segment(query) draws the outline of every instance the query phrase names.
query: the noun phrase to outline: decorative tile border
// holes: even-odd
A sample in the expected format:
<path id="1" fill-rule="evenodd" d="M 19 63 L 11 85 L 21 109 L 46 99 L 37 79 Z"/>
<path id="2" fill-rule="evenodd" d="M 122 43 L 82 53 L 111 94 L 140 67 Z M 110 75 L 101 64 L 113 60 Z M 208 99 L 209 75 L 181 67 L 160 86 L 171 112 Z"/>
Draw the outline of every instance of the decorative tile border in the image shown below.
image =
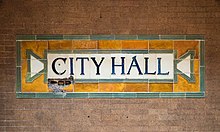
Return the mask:
<path id="1" fill-rule="evenodd" d="M 205 68 L 204 51 L 205 47 L 204 36 L 202 35 L 17 35 L 16 40 L 17 55 L 16 70 L 17 70 L 16 75 L 16 97 L 19 98 L 200 98 L 205 97 Z M 200 92 L 122 92 L 116 93 L 118 92 L 110 93 L 94 92 L 93 94 L 92 92 L 86 93 L 81 92 L 73 93 L 69 93 L 67 92 L 65 96 L 61 95 L 57 95 L 53 93 L 49 93 L 25 92 L 21 92 L 21 53 L 20 49 L 21 49 L 20 41 L 37 41 L 60 40 L 176 40 L 195 40 L 200 42 L 200 66 L 199 70 L 200 78 Z M 174 63 L 175 67 L 178 62 Z M 153 52 L 153 50 L 151 51 L 150 49 L 149 53 Z M 122 51 L 122 53 L 126 53 L 126 51 Z M 175 76 L 175 80 L 177 80 L 177 76 Z M 143 83 L 143 80 L 139 81 Z"/>
<path id="2" fill-rule="evenodd" d="M 20 41 L 37 40 L 201 40 L 199 41 L 204 40 L 204 36 L 202 35 L 17 35 L 16 37 L 16 41 Z"/>

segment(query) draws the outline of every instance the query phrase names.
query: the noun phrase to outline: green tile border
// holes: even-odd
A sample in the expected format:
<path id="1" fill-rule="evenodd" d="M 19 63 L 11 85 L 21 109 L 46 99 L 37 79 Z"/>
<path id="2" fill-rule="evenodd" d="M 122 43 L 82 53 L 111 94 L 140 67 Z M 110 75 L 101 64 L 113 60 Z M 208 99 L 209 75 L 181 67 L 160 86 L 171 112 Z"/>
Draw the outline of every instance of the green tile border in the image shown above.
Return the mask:
<path id="1" fill-rule="evenodd" d="M 63 35 L 36 35 L 36 40 L 63 40 Z"/>
<path id="2" fill-rule="evenodd" d="M 21 67 L 16 67 L 16 92 L 21 92 L 21 87 L 22 89 L 21 82 Z"/>
<path id="3" fill-rule="evenodd" d="M 16 66 L 21 66 L 21 57 L 22 59 L 21 54 L 21 43 L 20 42 L 16 42 Z"/>
<path id="4" fill-rule="evenodd" d="M 115 38 L 115 36 L 113 35 L 90 35 L 90 39 L 93 40 L 114 40 Z"/>
<path id="5" fill-rule="evenodd" d="M 36 35 L 16 35 L 16 40 L 36 40 Z"/>
<path id="6" fill-rule="evenodd" d="M 88 93 L 80 92 L 66 93 L 58 95 L 51 92 L 49 93 L 30 93 L 26 92 L 20 93 L 22 92 L 17 92 L 16 94 L 16 98 L 201 98 L 205 97 L 205 92 L 100 92 Z"/>
<path id="7" fill-rule="evenodd" d="M 204 40 L 204 35 L 195 34 L 193 35 L 186 35 L 186 40 Z"/>
<path id="8" fill-rule="evenodd" d="M 200 91 L 203 92 L 205 91 L 205 67 L 200 67 Z"/>
<path id="9" fill-rule="evenodd" d="M 63 39 L 66 40 L 90 40 L 90 35 L 63 35 Z"/>
<path id="10" fill-rule="evenodd" d="M 160 39 L 159 35 L 138 35 L 138 40 L 159 40 Z"/>
<path id="11" fill-rule="evenodd" d="M 98 34 L 90 35 L 73 35 L 69 34 L 63 35 L 57 34 L 59 35 L 16 35 L 16 41 L 22 41 L 39 40 L 204 40 L 204 35 L 195 34 L 187 35 L 174 35 L 176 34 L 170 35 L 155 35 L 153 34 L 145 35 L 139 34 L 141 35 L 131 35 L 127 34 L 109 35 L 110 34 L 102 35 L 96 35 Z"/>
<path id="12" fill-rule="evenodd" d="M 205 63 L 204 59 L 205 59 L 204 50 L 205 48 L 204 35 L 17 35 L 16 38 L 17 57 L 16 68 L 16 97 L 19 98 L 201 98 L 205 97 Z M 138 92 L 132 93 L 133 92 L 112 93 L 114 92 L 108 93 L 65 93 L 65 96 L 52 93 L 27 93 L 25 92 L 21 93 L 21 63 L 20 42 L 18 41 L 32 41 L 34 40 L 39 40 L 43 41 L 54 40 L 175 40 L 173 41 L 182 40 L 200 40 L 200 86 L 201 92 L 181 92 L 183 93 L 177 92 L 142 92 Z M 174 74 L 174 80 L 177 79 L 177 74 Z M 152 50 L 148 52 L 150 53 L 155 52 Z M 97 53 L 101 53 L 100 52 L 96 50 Z M 123 53 L 127 53 L 130 51 L 127 51 Z M 90 50 L 90 52 L 95 52 Z M 45 56 L 44 60 L 47 57 Z M 144 81 L 148 81 L 150 80 L 146 80 Z M 62 51 L 59 52 L 62 53 Z M 174 65 L 176 64 L 175 62 Z"/>
<path id="13" fill-rule="evenodd" d="M 115 40 L 138 40 L 138 35 L 115 35 Z"/>
<path id="14" fill-rule="evenodd" d="M 186 36 L 184 35 L 160 35 L 160 39 L 163 40 L 185 40 L 186 38 Z"/>
<path id="15" fill-rule="evenodd" d="M 200 41 L 200 66 L 205 66 L 205 41 Z"/>

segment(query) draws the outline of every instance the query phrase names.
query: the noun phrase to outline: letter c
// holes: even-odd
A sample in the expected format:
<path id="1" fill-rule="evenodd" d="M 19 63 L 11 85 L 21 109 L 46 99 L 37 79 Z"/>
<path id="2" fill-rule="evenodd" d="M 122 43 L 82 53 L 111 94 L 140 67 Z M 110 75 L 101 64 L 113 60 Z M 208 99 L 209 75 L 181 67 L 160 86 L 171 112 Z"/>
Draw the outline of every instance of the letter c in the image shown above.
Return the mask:
<path id="1" fill-rule="evenodd" d="M 58 75 L 63 75 L 66 71 L 65 69 L 64 71 L 60 73 L 56 70 L 55 65 L 56 62 L 58 62 L 56 61 L 60 59 L 63 60 L 64 64 L 66 63 L 67 58 L 56 58 L 52 63 L 52 70 Z"/>

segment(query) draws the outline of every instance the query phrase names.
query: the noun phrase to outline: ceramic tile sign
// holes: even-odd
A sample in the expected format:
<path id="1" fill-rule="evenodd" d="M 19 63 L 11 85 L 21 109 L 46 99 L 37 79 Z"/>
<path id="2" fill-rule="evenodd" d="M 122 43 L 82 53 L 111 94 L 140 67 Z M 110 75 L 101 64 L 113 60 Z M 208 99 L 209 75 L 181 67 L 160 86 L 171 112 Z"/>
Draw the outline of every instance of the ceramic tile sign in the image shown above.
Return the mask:
<path id="1" fill-rule="evenodd" d="M 17 98 L 164 98 L 179 97 L 188 98 L 205 97 L 204 70 L 205 72 L 204 57 L 204 52 L 205 42 L 203 36 L 199 35 L 18 35 L 16 40 L 17 48 L 17 81 L 16 92 Z"/>

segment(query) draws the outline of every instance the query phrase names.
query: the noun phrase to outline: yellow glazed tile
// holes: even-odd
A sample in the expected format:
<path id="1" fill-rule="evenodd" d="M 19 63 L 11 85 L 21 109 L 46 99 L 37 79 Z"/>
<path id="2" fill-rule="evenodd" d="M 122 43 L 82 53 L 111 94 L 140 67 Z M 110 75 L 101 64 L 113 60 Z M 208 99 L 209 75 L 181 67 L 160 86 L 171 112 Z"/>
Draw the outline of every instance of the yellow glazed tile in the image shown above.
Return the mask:
<path id="1" fill-rule="evenodd" d="M 61 49 L 61 47 L 59 41 L 49 41 L 48 44 L 48 49 L 51 50 L 57 50 Z"/>
<path id="2" fill-rule="evenodd" d="M 40 57 L 43 58 L 44 56 L 44 50 L 48 49 L 48 42 L 46 41 L 22 41 L 21 44 L 21 53 L 22 59 L 27 59 L 26 52 L 27 49 L 30 49 L 31 50 Z"/>
<path id="3" fill-rule="evenodd" d="M 199 86 L 199 74 L 195 74 L 195 81 L 196 79 L 195 83 L 190 83 L 185 79 L 179 75 L 178 74 L 178 79 L 177 83 L 174 84 L 174 92 L 198 92 L 200 91 Z"/>
<path id="4" fill-rule="evenodd" d="M 124 92 L 148 92 L 148 83 L 126 83 L 125 86 Z"/>
<path id="5" fill-rule="evenodd" d="M 195 54 L 194 58 L 197 59 L 199 58 L 199 41 L 174 41 L 174 49 L 177 50 L 177 56 L 178 58 L 183 55 L 189 50 L 195 50 Z"/>
<path id="6" fill-rule="evenodd" d="M 49 41 L 49 48 L 47 49 L 51 50 L 55 49 L 56 51 L 56 49 L 63 50 L 61 49 L 66 50 L 71 50 L 72 46 L 72 41 L 70 40 L 57 40 L 55 41 Z"/>
<path id="7" fill-rule="evenodd" d="M 119 50 L 117 49 L 122 49 L 122 41 L 120 40 L 100 40 L 98 43 L 98 49 L 114 49 Z"/>
<path id="8" fill-rule="evenodd" d="M 142 49 L 140 50 L 148 49 L 148 40 L 123 40 L 122 43 L 122 49 Z"/>
<path id="9" fill-rule="evenodd" d="M 66 92 L 73 92 L 73 88 L 74 86 L 72 84 L 68 86 L 62 89 Z"/>
<path id="10" fill-rule="evenodd" d="M 123 83 L 100 83 L 98 84 L 99 90 L 99 92 L 123 92 L 125 87 L 125 84 Z"/>
<path id="11" fill-rule="evenodd" d="M 98 83 L 90 83 L 86 84 L 85 82 L 85 84 L 77 83 L 75 84 L 74 85 L 74 92 L 98 92 Z"/>
<path id="12" fill-rule="evenodd" d="M 149 84 L 149 91 L 152 92 L 172 92 L 173 90 L 173 84 L 171 83 L 165 83 L 167 84 L 163 83 L 164 84 L 160 83 L 151 83 L 153 84 Z"/>
<path id="13" fill-rule="evenodd" d="M 161 50 L 159 49 L 173 50 L 173 41 L 165 40 L 150 40 L 149 43 L 149 49 L 156 49 Z"/>
<path id="14" fill-rule="evenodd" d="M 199 69 L 200 61 L 198 60 L 194 60 L 194 72 L 195 74 L 199 74 L 199 71 L 200 67 Z"/>
<path id="15" fill-rule="evenodd" d="M 98 41 L 92 40 L 73 40 L 72 43 L 72 49 L 96 49 L 97 47 Z"/>

